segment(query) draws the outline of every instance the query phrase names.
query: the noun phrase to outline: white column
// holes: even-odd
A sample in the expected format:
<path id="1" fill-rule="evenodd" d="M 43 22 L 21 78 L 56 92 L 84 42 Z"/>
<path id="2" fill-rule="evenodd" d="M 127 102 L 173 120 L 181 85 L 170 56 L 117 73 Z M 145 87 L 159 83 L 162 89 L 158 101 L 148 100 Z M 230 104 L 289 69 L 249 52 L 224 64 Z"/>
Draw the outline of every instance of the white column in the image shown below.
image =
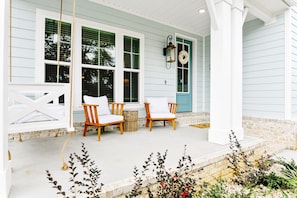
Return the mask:
<path id="1" fill-rule="evenodd" d="M 208 137 L 210 142 L 221 144 L 229 144 L 229 135 L 232 129 L 239 140 L 243 140 L 242 117 L 242 35 L 243 13 L 243 0 L 217 0 L 215 3 L 215 7 L 217 28 L 213 25 L 211 25 L 211 66 L 210 115 L 210 127 Z"/>
<path id="2" fill-rule="evenodd" d="M 242 140 L 244 136 L 242 125 L 242 91 L 243 93 L 242 86 L 242 52 L 242 47 L 243 41 L 242 36 L 243 20 L 244 4 L 243 0 L 233 0 L 232 13 L 232 27 L 231 25 L 232 31 L 232 41 L 231 39 L 232 53 L 231 57 L 232 65 L 232 108 L 232 129 L 235 133 L 238 140 Z"/>
<path id="3" fill-rule="evenodd" d="M 220 0 L 215 2 L 215 9 L 217 18 L 217 28 L 213 25 L 211 25 L 211 63 L 210 72 L 211 76 L 210 87 L 210 127 L 209 131 L 208 136 L 209 141 L 220 144 L 227 144 L 229 141 L 229 136 L 231 129 L 231 125 L 232 121 L 231 116 L 231 103 L 232 99 L 231 94 L 231 81 L 232 83 L 231 74 L 231 16 L 232 0 Z M 215 22 L 212 19 L 211 23 Z"/>
<path id="4" fill-rule="evenodd" d="M 8 197 L 11 185 L 11 171 L 10 164 L 8 161 L 8 136 L 7 113 L 8 110 L 7 105 L 7 93 L 8 71 L 8 30 L 8 20 L 9 0 L 2 0 L 0 3 L 0 69 L 1 78 L 0 85 L 0 93 L 1 91 L 0 98 L 0 139 L 0 197 Z"/>

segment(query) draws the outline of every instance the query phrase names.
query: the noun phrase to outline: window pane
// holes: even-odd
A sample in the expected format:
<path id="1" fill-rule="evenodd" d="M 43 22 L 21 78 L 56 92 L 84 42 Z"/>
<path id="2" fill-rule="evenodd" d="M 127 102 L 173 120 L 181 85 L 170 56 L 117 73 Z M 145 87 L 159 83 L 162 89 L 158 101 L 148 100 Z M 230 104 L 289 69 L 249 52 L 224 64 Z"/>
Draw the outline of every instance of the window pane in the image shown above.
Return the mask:
<path id="1" fill-rule="evenodd" d="M 133 69 L 139 69 L 139 55 L 133 55 Z"/>
<path id="2" fill-rule="evenodd" d="M 133 44 L 133 53 L 139 53 L 140 52 L 139 47 L 140 49 L 139 45 L 140 47 L 139 40 L 140 39 L 134 38 L 133 38 L 132 42 L 133 40 L 132 46 Z"/>
<path id="3" fill-rule="evenodd" d="M 110 66 L 115 67 L 115 53 L 116 55 L 115 48 L 115 34 L 110 32 L 101 31 L 100 34 L 100 65 L 106 66 Z"/>
<path id="4" fill-rule="evenodd" d="M 71 62 L 71 24 L 62 22 L 61 29 L 61 35 L 60 52 L 60 61 Z"/>
<path id="5" fill-rule="evenodd" d="M 71 62 L 71 47 L 70 43 L 62 42 L 61 41 L 60 48 L 60 61 L 69 62 Z"/>
<path id="6" fill-rule="evenodd" d="M 134 72 L 124 72 L 124 102 L 138 102 L 138 73 Z"/>
<path id="7" fill-rule="evenodd" d="M 182 69 L 178 68 L 177 71 L 178 71 L 177 78 L 177 86 L 178 90 L 176 91 L 181 92 L 182 92 L 182 84 L 183 84 L 182 80 L 183 82 L 182 77 Z"/>
<path id="8" fill-rule="evenodd" d="M 82 71 L 82 95 L 99 96 L 105 95 L 108 97 L 109 101 L 113 101 L 114 99 L 113 93 L 114 75 L 114 71 L 112 70 L 101 70 L 97 69 L 83 68 Z"/>
<path id="9" fill-rule="evenodd" d="M 85 64 L 98 65 L 98 30 L 92 29 L 93 28 L 82 27 L 82 63 Z"/>
<path id="10" fill-rule="evenodd" d="M 51 40 L 45 40 L 45 59 L 48 60 L 57 60 L 57 43 L 56 43 Z"/>
<path id="11" fill-rule="evenodd" d="M 131 69 L 128 71 L 124 71 L 124 102 L 138 102 L 139 93 L 138 91 L 139 79 L 140 59 L 140 41 L 138 38 L 134 38 L 129 36 L 124 36 L 124 61 L 124 70 Z M 133 70 L 133 72 L 130 71 Z"/>
<path id="12" fill-rule="evenodd" d="M 124 53 L 124 67 L 127 68 L 131 68 L 131 55 L 128 53 Z"/>
<path id="13" fill-rule="evenodd" d="M 45 24 L 45 43 L 44 48 L 45 46 L 45 52 L 44 56 L 46 60 L 58 60 L 57 55 L 57 48 L 59 40 L 59 21 L 51 19 L 46 19 Z M 70 62 L 71 60 L 70 56 L 71 54 L 71 24 L 69 23 L 62 22 L 61 24 L 60 39 L 60 61 Z"/>
<path id="14" fill-rule="evenodd" d="M 183 90 L 184 92 L 188 92 L 188 85 L 189 87 L 188 78 L 188 70 L 186 69 L 184 69 L 184 85 L 182 86 L 184 86 Z"/>
<path id="15" fill-rule="evenodd" d="M 126 36 L 124 36 L 124 67 L 127 68 L 136 69 L 140 69 L 140 43 L 138 38 L 134 38 Z"/>
<path id="16" fill-rule="evenodd" d="M 97 96 L 99 96 L 99 88 L 98 88 L 100 84 L 99 81 L 99 70 L 95 69 L 83 68 L 82 71 L 82 95 Z"/>
<path id="17" fill-rule="evenodd" d="M 132 72 L 132 86 L 131 84 L 132 89 L 131 87 L 132 93 L 131 98 L 131 102 L 138 102 L 138 81 L 139 81 L 138 77 L 138 73 Z"/>
<path id="18" fill-rule="evenodd" d="M 115 59 L 116 55 L 115 42 L 115 33 L 108 32 L 95 29 L 86 27 L 82 27 L 82 63 L 85 64 L 97 65 L 104 66 L 108 66 L 115 67 Z"/>
<path id="19" fill-rule="evenodd" d="M 57 75 L 57 65 L 46 64 L 45 67 L 46 68 L 45 75 L 45 82 L 53 82 L 58 83 L 56 82 L 63 83 L 69 83 L 69 67 L 67 66 L 59 66 L 59 75 Z"/>
<path id="20" fill-rule="evenodd" d="M 131 52 L 131 37 L 125 36 L 124 37 L 124 51 L 127 52 Z"/>

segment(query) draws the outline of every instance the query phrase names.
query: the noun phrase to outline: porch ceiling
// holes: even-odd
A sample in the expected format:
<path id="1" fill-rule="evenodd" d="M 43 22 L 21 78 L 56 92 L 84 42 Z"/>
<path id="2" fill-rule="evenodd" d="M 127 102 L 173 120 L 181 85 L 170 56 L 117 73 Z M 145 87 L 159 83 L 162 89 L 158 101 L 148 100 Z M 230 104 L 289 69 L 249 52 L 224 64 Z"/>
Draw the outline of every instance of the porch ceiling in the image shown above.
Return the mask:
<path id="1" fill-rule="evenodd" d="M 210 18 L 207 9 L 206 0 L 162 0 L 147 0 L 143 1 L 135 0 L 88 0 L 90 1 L 135 15 L 181 29 L 199 35 L 209 35 L 210 31 Z M 245 7 L 248 8 L 248 14 L 246 21 L 256 18 L 259 18 L 266 23 L 272 22 L 276 16 L 286 10 L 288 7 L 297 4 L 296 0 L 245 0 Z M 199 13 L 199 9 L 204 9 L 207 11 L 203 14 Z M 209 0 L 213 2 L 217 0 Z"/>

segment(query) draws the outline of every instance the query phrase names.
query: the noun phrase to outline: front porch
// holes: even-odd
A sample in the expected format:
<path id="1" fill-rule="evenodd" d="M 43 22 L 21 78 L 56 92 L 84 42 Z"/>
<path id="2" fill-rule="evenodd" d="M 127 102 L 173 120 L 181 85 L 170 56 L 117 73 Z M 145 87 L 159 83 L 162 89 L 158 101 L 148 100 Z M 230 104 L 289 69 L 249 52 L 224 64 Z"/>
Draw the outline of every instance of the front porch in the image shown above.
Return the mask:
<path id="1" fill-rule="evenodd" d="M 221 145 L 208 142 L 208 130 L 187 126 L 179 126 L 175 132 L 171 127 L 154 126 L 152 132 L 149 132 L 148 128 L 141 127 L 137 132 L 126 132 L 121 136 L 118 130 L 102 133 L 101 139 L 98 143 L 96 133 L 89 133 L 85 138 L 80 134 L 73 135 L 65 151 L 65 159 L 68 161 L 69 154 L 73 152 L 80 153 L 81 146 L 81 142 L 85 143 L 86 148 L 89 152 L 91 158 L 102 172 L 99 182 L 105 183 L 104 188 L 106 197 L 114 197 L 121 192 L 125 191 L 133 182 L 132 178 L 134 165 L 141 168 L 148 155 L 153 152 L 155 157 L 156 152 L 164 153 L 166 149 L 168 150 L 167 163 L 169 167 L 175 168 L 179 160 L 183 153 L 185 144 L 187 147 L 187 152 L 198 166 L 202 167 L 216 162 L 223 159 L 229 150 L 228 145 Z M 69 172 L 61 170 L 62 164 L 61 150 L 64 143 L 68 136 L 61 136 L 56 138 L 54 137 L 30 139 L 22 142 L 14 141 L 9 141 L 9 147 L 12 157 L 12 180 L 13 182 L 9 198 L 31 197 L 30 198 L 38 197 L 50 198 L 55 197 L 56 192 L 46 178 L 45 170 L 49 170 L 66 192 L 68 192 L 68 188 Z M 245 137 L 244 141 L 241 141 L 242 146 L 246 149 L 264 148 L 265 142 L 259 138 L 249 137 Z M 209 173 L 208 177 L 213 177 Z"/>

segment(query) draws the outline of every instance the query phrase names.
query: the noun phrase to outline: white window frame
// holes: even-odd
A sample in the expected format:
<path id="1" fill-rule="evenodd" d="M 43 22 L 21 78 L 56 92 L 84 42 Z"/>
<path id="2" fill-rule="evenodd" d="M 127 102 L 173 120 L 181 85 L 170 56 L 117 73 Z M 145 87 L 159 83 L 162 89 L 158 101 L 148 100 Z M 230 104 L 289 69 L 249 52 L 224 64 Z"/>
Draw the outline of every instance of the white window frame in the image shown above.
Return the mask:
<path id="1" fill-rule="evenodd" d="M 140 61 L 138 93 L 139 97 L 139 101 L 136 103 L 126 103 L 125 108 L 135 108 L 142 107 L 144 100 L 144 54 L 144 34 L 99 23 L 78 18 L 76 18 L 75 21 L 74 40 L 75 38 L 74 47 L 74 55 L 73 64 L 74 68 L 73 85 L 73 102 L 74 110 L 80 110 L 82 109 L 81 105 L 82 91 L 81 71 L 83 66 L 81 62 L 81 30 L 82 26 L 88 27 L 111 32 L 115 33 L 116 37 L 116 61 L 115 59 L 116 68 L 106 68 L 109 69 L 114 69 L 115 73 L 114 80 L 114 84 L 116 88 L 114 91 L 114 101 L 123 102 L 124 93 L 123 76 L 124 71 L 123 52 L 123 41 L 124 36 L 129 36 L 139 38 L 140 42 Z M 36 50 L 35 58 L 36 56 L 36 74 L 35 72 L 36 79 L 36 83 L 43 83 L 45 82 L 44 53 L 44 44 L 45 18 L 49 18 L 59 20 L 60 16 L 59 13 L 47 11 L 40 9 L 36 9 L 36 44 L 35 48 Z M 72 23 L 72 16 L 62 14 L 62 20 L 66 22 Z M 79 79 L 81 80 L 74 80 Z"/>

